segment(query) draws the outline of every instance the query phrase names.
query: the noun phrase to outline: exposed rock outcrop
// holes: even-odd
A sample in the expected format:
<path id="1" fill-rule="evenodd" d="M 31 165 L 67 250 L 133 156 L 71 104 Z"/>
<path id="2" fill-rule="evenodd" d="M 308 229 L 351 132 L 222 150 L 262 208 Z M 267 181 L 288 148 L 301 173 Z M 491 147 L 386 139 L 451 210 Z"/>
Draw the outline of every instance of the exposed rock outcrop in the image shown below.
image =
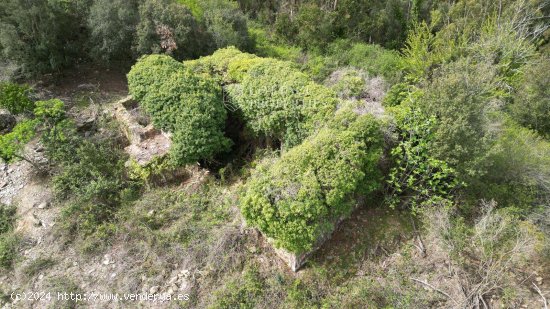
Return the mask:
<path id="1" fill-rule="evenodd" d="M 5 134 L 11 131 L 16 124 L 16 118 L 12 114 L 5 110 L 0 109 L 0 134 Z"/>

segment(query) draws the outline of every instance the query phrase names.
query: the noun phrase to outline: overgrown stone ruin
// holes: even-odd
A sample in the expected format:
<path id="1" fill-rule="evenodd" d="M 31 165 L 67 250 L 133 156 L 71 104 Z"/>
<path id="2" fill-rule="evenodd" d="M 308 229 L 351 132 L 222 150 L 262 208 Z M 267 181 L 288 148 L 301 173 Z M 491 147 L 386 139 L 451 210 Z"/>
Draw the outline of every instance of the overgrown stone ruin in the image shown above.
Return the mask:
<path id="1" fill-rule="evenodd" d="M 149 118 L 143 112 L 140 108 L 139 103 L 133 100 L 132 96 L 127 96 L 114 104 L 114 116 L 121 126 L 122 130 L 128 140 L 129 145 L 125 147 L 125 151 L 129 154 L 131 160 L 141 166 L 146 166 L 156 158 L 163 157 L 167 155 L 170 149 L 172 142 L 170 134 L 159 130 L 155 129 Z M 320 247 L 331 238 L 338 227 L 347 217 L 341 217 L 334 219 L 333 230 L 319 237 L 312 249 L 306 252 L 296 253 L 280 248 L 275 247 L 272 240 L 264 236 L 267 241 L 271 246 L 276 254 L 293 272 L 297 272 Z M 209 172 L 196 166 L 181 167 L 181 169 L 186 171 L 186 179 L 181 183 L 187 188 L 192 188 L 204 182 L 204 174 Z M 364 110 L 358 110 L 353 110 L 358 114 L 370 113 L 380 117 L 370 109 Z M 357 201 L 356 208 L 365 203 L 362 199 Z M 367 103 L 368 99 L 363 101 Z"/>
<path id="2" fill-rule="evenodd" d="M 272 245 L 273 248 L 277 256 L 283 260 L 293 272 L 297 272 L 301 268 L 303 267 L 309 258 L 327 242 L 332 238 L 334 234 L 338 229 L 341 223 L 349 218 L 343 216 L 334 221 L 334 227 L 332 231 L 323 235 L 317 239 L 316 243 L 312 249 L 306 252 L 298 253 L 294 253 L 286 250 L 282 248 L 277 248 Z M 354 209 L 356 210 L 360 207 L 364 206 L 364 198 L 359 198 Z M 268 241 L 271 245 L 272 240 L 264 236 Z"/>
<path id="3" fill-rule="evenodd" d="M 169 134 L 161 131 L 154 128 L 149 119 L 140 111 L 138 103 L 133 100 L 131 96 L 127 96 L 116 103 L 114 107 L 114 114 L 117 121 L 121 124 L 123 131 L 130 144 L 125 149 L 131 159 L 141 166 L 145 166 L 155 158 L 165 156 L 168 152 L 172 142 Z"/>

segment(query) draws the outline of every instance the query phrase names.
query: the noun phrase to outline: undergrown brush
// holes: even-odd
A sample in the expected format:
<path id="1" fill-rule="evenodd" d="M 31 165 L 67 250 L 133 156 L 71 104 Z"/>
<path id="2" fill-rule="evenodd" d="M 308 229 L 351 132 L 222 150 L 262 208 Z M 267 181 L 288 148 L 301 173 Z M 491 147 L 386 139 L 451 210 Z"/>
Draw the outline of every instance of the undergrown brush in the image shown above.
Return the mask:
<path id="1" fill-rule="evenodd" d="M 10 270 L 12 267 L 17 255 L 17 252 L 20 240 L 20 235 L 16 234 L 14 231 L 15 222 L 16 218 L 16 208 L 13 206 L 7 206 L 0 203 L 0 270 Z"/>
<path id="2" fill-rule="evenodd" d="M 129 178 L 124 164 L 128 157 L 123 151 L 121 134 L 117 127 L 105 119 L 100 119 L 97 132 L 86 137 L 78 133 L 73 123 L 69 122 L 55 132 L 49 132 L 42 139 L 51 164 L 52 182 L 57 202 L 62 206 L 61 216 L 62 222 L 57 230 L 69 242 L 79 239 L 81 249 L 86 252 L 96 251 L 104 248 L 116 231 L 118 212 L 122 206 L 133 201 L 139 196 L 141 183 Z"/>

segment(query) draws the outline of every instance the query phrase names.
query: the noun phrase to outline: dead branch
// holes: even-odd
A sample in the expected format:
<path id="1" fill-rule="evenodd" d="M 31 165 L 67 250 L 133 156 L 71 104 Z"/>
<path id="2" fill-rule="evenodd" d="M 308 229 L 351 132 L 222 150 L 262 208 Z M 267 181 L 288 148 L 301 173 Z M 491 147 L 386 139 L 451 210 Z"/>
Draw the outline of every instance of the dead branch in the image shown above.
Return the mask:
<path id="1" fill-rule="evenodd" d="M 419 232 L 417 231 L 415 222 L 413 217 L 411 215 L 411 220 L 414 233 L 416 238 L 418 239 L 419 245 L 416 245 L 413 241 L 413 245 L 420 251 L 422 257 L 425 258 L 427 255 L 425 246 L 423 241 Z"/>
<path id="2" fill-rule="evenodd" d="M 540 295 L 543 300 L 544 304 L 544 308 L 547 309 L 548 309 L 548 305 L 547 300 L 542 293 L 542 292 L 538 286 L 533 282 L 532 283 L 534 287 L 536 292 Z"/>
<path id="3" fill-rule="evenodd" d="M 410 280 L 420 283 L 441 294 L 445 296 L 449 299 L 453 301 L 454 303 L 458 305 L 458 302 L 452 298 L 449 294 L 441 290 L 430 284 L 426 281 L 422 281 L 422 280 L 410 277 Z"/>

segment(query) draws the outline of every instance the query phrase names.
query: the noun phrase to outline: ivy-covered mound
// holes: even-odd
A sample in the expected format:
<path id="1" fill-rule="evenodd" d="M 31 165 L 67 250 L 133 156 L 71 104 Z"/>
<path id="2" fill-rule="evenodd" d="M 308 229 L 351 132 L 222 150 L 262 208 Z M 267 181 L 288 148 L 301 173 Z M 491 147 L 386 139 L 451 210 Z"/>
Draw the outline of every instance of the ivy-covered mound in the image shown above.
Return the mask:
<path id="1" fill-rule="evenodd" d="M 336 119 L 332 123 L 287 152 L 278 159 L 267 159 L 260 163 L 247 183 L 240 204 L 243 215 L 249 224 L 258 228 L 268 237 L 272 238 L 276 246 L 298 254 L 312 249 L 322 236 L 332 232 L 339 218 L 347 217 L 355 207 L 357 195 L 367 194 L 378 188 L 381 182 L 381 174 L 377 166 L 382 150 L 382 140 L 379 125 L 371 115 L 357 116 L 350 109 L 337 113 Z"/>
<path id="2" fill-rule="evenodd" d="M 181 63 L 168 56 L 160 55 L 151 55 L 142 58 L 134 65 L 128 75 L 129 91 L 151 117 L 155 127 L 173 133 L 173 144 L 170 151 L 170 156 L 175 164 L 180 165 L 192 163 L 202 159 L 211 159 L 216 154 L 227 150 L 231 144 L 230 140 L 224 136 L 224 129 L 227 116 L 223 103 L 221 87 L 215 80 L 205 75 L 197 75 L 190 71 Z"/>
<path id="3" fill-rule="evenodd" d="M 333 115 L 338 102 L 336 94 L 329 89 L 313 82 L 311 78 L 297 69 L 289 62 L 266 58 L 262 58 L 249 54 L 243 53 L 232 47 L 216 51 L 213 55 L 188 62 L 195 72 L 208 74 L 223 84 L 228 95 L 228 99 L 242 111 L 248 126 L 255 134 L 279 140 L 286 147 L 292 147 L 297 145 L 322 125 L 324 120 Z"/>

